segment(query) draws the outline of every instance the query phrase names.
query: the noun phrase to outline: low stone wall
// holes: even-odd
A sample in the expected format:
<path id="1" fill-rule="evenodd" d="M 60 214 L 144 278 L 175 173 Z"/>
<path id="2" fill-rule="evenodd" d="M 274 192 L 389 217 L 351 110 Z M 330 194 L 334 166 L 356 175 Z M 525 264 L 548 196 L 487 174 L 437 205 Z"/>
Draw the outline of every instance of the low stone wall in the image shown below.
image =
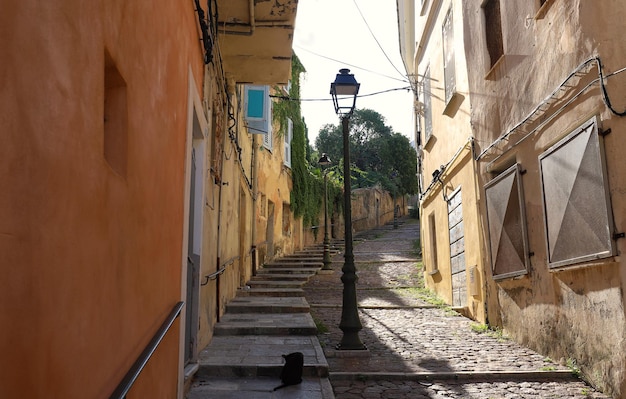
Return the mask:
<path id="1" fill-rule="evenodd" d="M 369 230 L 393 221 L 394 215 L 394 208 L 397 208 L 397 217 L 407 215 L 408 209 L 408 203 L 406 197 L 401 197 L 394 200 L 388 192 L 383 190 L 379 187 L 361 188 L 352 190 L 351 210 L 352 212 L 352 227 L 354 233 L 362 231 Z M 306 228 L 303 234 L 303 247 L 311 246 L 322 242 L 324 237 L 324 216 L 322 211 L 318 225 Z M 344 235 L 344 215 L 335 212 L 333 215 L 329 215 L 329 234 L 332 239 L 343 239 Z"/>

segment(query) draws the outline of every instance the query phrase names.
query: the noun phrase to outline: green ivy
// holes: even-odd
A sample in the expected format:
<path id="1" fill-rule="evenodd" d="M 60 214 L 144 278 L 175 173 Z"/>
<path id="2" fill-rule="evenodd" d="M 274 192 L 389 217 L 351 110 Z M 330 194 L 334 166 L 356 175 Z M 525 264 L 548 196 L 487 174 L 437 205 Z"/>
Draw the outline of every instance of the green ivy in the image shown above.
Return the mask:
<path id="1" fill-rule="evenodd" d="M 287 118 L 291 119 L 293 124 L 293 135 L 291 145 L 291 166 L 293 187 L 290 195 L 291 207 L 295 217 L 302 217 L 304 226 L 311 226 L 316 223 L 322 207 L 322 195 L 323 183 L 319 175 L 315 174 L 308 155 L 310 152 L 305 122 L 302 117 L 300 106 L 300 74 L 306 70 L 294 53 L 292 57 L 292 75 L 289 97 L 280 97 L 273 103 L 273 122 L 280 124 L 279 135 L 284 135 L 287 128 Z M 280 87 L 275 87 L 275 93 L 281 93 Z"/>
<path id="2" fill-rule="evenodd" d="M 287 128 L 287 118 L 291 119 L 293 124 L 293 134 L 291 146 L 291 167 L 293 187 L 290 194 L 291 208 L 296 218 L 302 217 L 304 226 L 308 227 L 316 225 L 323 211 L 323 195 L 324 185 L 323 172 L 317 162 L 319 157 L 317 153 L 313 151 L 309 143 L 306 124 L 301 114 L 300 103 L 300 74 L 306 71 L 295 53 L 292 57 L 292 76 L 289 97 L 279 97 L 273 104 L 273 122 L 280 124 L 279 135 L 284 135 Z M 329 214 L 343 211 L 343 190 L 337 166 L 328 169 L 328 180 Z M 283 90 L 279 87 L 275 87 L 275 93 L 279 93 Z"/>

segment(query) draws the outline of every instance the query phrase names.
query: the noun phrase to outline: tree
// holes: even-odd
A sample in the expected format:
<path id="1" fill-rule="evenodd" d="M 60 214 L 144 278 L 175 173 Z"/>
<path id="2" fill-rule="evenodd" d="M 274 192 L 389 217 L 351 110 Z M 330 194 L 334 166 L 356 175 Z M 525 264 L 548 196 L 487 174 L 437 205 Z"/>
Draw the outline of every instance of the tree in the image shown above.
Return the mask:
<path id="1" fill-rule="evenodd" d="M 325 153 L 329 156 L 333 164 L 336 164 L 339 160 L 343 158 L 343 142 L 341 126 L 339 125 L 325 124 L 320 130 L 315 142 L 315 146 L 320 154 Z"/>
<path id="2" fill-rule="evenodd" d="M 417 172 L 417 155 L 415 149 L 411 147 L 409 139 L 399 133 L 394 133 L 391 127 L 386 125 L 384 117 L 376 111 L 368 109 L 357 109 L 350 120 L 350 141 L 351 169 L 356 173 L 352 173 L 353 184 L 355 188 L 372 186 L 379 183 L 395 197 L 406 194 L 414 194 L 418 191 Z M 343 159 L 343 141 L 341 125 L 326 124 L 320 131 L 315 143 L 317 150 L 328 154 L 331 159 L 339 164 Z"/>

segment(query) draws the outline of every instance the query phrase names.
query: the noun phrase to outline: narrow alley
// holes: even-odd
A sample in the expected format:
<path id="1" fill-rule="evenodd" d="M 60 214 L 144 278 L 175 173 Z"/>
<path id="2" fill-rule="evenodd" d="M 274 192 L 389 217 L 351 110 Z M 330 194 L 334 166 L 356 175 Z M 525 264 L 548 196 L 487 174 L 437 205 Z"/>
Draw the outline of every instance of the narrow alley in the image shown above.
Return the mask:
<path id="1" fill-rule="evenodd" d="M 518 344 L 500 331 L 491 331 L 444 305 L 423 288 L 421 264 L 415 248 L 420 226 L 416 219 L 402 218 L 396 230 L 391 224 L 355 236 L 355 261 L 359 275 L 358 288 L 359 315 L 363 326 L 360 336 L 368 350 L 343 352 L 334 349 L 342 334 L 338 327 L 341 316 L 342 285 L 341 281 L 342 253 L 334 251 L 332 273 L 309 274 L 321 266 L 319 250 L 308 258 L 301 258 L 299 267 L 295 267 L 294 258 L 286 258 L 261 270 L 259 281 L 266 281 L 266 276 L 274 274 L 276 283 L 254 283 L 229 305 L 227 313 L 217 327 L 215 341 L 201 355 L 201 372 L 187 399 L 222 398 L 327 398 L 347 399 L 366 398 L 376 399 L 407 398 L 429 399 L 606 398 L 576 376 L 575 365 L 552 360 Z M 273 392 L 272 388 L 280 383 L 281 355 L 300 350 L 305 354 L 304 383 Z M 271 295 L 273 299 L 246 301 L 251 295 Z M 311 335 L 310 326 L 317 325 L 317 338 Z M 268 303 L 273 309 L 261 310 L 261 303 Z M 285 282 L 288 274 L 296 274 L 290 283 Z M 273 325 L 274 332 L 260 325 Z M 285 326 L 285 318 L 292 318 L 291 324 Z M 307 316 L 305 309 L 310 309 L 311 321 Z M 308 273 L 307 280 L 297 277 Z M 232 335 L 223 334 L 229 328 Z"/>
<path id="2" fill-rule="evenodd" d="M 359 312 L 363 328 L 360 334 L 361 340 L 368 348 L 367 354 L 348 358 L 333 349 L 343 333 L 337 327 L 341 317 L 341 254 L 333 257 L 334 274 L 314 276 L 305 287 L 305 295 L 314 318 L 328 328 L 328 332 L 320 335 L 320 341 L 327 357 L 331 382 L 337 399 L 368 398 L 462 398 L 466 399 L 535 398 L 607 398 L 574 376 L 572 370 L 519 345 L 500 332 L 488 331 L 478 324 L 447 307 L 433 305 L 433 300 L 427 301 L 428 293 L 423 288 L 421 263 L 416 255 L 415 243 L 418 237 L 419 225 L 416 219 L 405 218 L 397 230 L 390 225 L 361 234 L 355 241 L 355 261 L 359 276 L 358 287 Z"/>

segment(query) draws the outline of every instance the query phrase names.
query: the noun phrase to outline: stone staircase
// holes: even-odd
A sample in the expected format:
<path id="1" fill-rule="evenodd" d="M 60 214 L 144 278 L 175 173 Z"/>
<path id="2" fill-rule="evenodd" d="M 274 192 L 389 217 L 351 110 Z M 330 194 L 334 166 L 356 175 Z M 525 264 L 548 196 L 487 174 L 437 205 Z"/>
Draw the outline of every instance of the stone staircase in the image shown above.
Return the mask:
<path id="1" fill-rule="evenodd" d="M 274 387 L 280 384 L 280 375 L 284 362 L 282 355 L 298 351 L 304 354 L 303 384 L 282 388 L 278 397 L 322 399 L 335 398 L 328 377 L 328 365 L 317 336 L 317 328 L 311 315 L 309 305 L 304 297 L 303 285 L 322 268 L 323 250 L 320 246 L 306 249 L 295 254 L 282 257 L 264 265 L 243 289 L 239 290 L 236 297 L 227 304 L 225 313 L 215 327 L 212 342 L 199 354 L 199 366 L 186 399 L 260 397 L 267 397 Z M 338 250 L 335 242 L 331 254 L 336 254 Z"/>

